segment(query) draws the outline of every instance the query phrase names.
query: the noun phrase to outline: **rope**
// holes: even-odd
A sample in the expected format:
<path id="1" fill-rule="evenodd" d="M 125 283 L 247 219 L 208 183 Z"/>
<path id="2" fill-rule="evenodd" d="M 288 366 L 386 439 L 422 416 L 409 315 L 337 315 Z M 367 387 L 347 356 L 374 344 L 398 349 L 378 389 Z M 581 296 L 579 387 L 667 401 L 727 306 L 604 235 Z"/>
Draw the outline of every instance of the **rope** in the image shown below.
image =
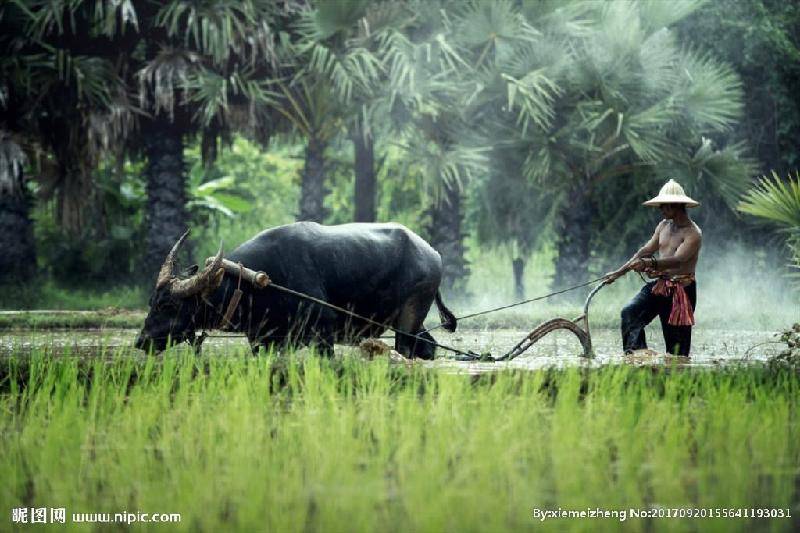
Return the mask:
<path id="1" fill-rule="evenodd" d="M 455 319 L 458 321 L 506 309 L 511 308 L 532 302 L 544 299 L 560 294 L 564 293 L 592 284 L 605 279 L 605 275 L 584 283 L 544 295 L 514 303 L 474 313 L 462 316 Z M 425 330 L 422 332 L 424 333 L 432 331 L 441 327 L 446 323 L 442 323 L 438 325 Z"/>
<path id="2" fill-rule="evenodd" d="M 473 356 L 478 355 L 471 352 L 467 352 L 445 345 L 439 343 L 423 337 L 419 336 L 422 332 L 419 334 L 413 334 L 399 330 L 390 325 L 378 322 L 353 312 L 347 309 L 334 305 L 317 298 L 295 290 L 287 288 L 270 281 L 268 287 L 273 287 L 279 290 L 303 299 L 311 301 L 318 304 L 367 322 L 370 324 L 393 331 L 394 333 L 414 338 L 442 349 L 466 356 Z"/>
<path id="3" fill-rule="evenodd" d="M 396 334 L 407 336 L 429 344 L 441 349 L 463 356 L 470 360 L 487 360 L 496 361 L 504 359 L 508 354 L 496 359 L 487 354 L 480 354 L 470 351 L 465 351 L 445 345 L 420 335 L 442 327 L 444 323 L 415 334 L 399 330 L 390 325 L 378 322 L 349 310 L 335 305 L 320 299 L 275 283 L 269 279 L 267 286 L 331 309 L 366 322 L 372 325 L 392 331 Z M 583 283 L 544 295 L 507 305 L 463 316 L 456 319 L 459 320 L 474 317 L 544 299 L 583 287 L 604 279 L 604 276 Z M 204 332 L 203 339 L 208 336 Z"/>

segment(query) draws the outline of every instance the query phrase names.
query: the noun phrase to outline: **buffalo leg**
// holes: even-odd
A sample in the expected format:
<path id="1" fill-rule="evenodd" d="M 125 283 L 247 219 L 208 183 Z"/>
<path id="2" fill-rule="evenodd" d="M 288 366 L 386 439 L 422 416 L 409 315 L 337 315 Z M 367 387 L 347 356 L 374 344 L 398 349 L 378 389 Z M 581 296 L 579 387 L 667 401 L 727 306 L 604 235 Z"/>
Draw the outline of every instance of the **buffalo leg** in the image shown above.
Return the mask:
<path id="1" fill-rule="evenodd" d="M 402 353 L 407 356 L 421 358 L 419 359 L 430 360 L 434 359 L 435 353 L 435 340 L 428 332 L 419 331 L 415 333 L 417 338 L 407 337 L 409 346 L 411 347 L 409 353 L 407 354 L 396 348 L 398 352 Z"/>
<path id="2" fill-rule="evenodd" d="M 318 354 L 324 357 L 331 358 L 334 356 L 334 345 L 333 336 L 327 336 L 323 337 L 315 337 L 313 344 Z"/>
<path id="3" fill-rule="evenodd" d="M 302 340 L 302 344 L 309 344 L 313 346 L 319 355 L 326 357 L 333 357 L 334 353 L 335 330 L 336 328 L 338 315 L 335 311 L 324 308 L 322 309 L 309 307 L 306 316 L 305 324 L 298 332 Z M 316 296 L 324 300 L 324 295 Z"/>
<path id="4" fill-rule="evenodd" d="M 273 353 L 278 353 L 281 349 L 283 345 L 281 342 L 274 340 L 252 340 L 251 338 L 250 343 L 251 350 L 254 356 L 258 356 L 261 348 L 263 348 L 266 353 L 275 352 Z"/>
<path id="5" fill-rule="evenodd" d="M 336 313 L 327 310 L 320 313 L 318 324 L 310 341 L 315 348 L 318 354 L 331 359 L 334 355 L 334 346 L 335 336 L 334 331 L 336 324 Z"/>
<path id="6" fill-rule="evenodd" d="M 395 334 L 395 348 L 398 352 L 407 357 L 416 357 L 429 360 L 434 358 L 435 352 L 435 345 L 431 344 L 433 337 L 427 333 L 421 333 L 424 320 L 433 301 L 434 296 L 431 292 L 422 297 L 418 296 L 411 297 L 402 307 L 395 325 L 401 331 L 414 334 L 418 337 L 399 334 Z"/>

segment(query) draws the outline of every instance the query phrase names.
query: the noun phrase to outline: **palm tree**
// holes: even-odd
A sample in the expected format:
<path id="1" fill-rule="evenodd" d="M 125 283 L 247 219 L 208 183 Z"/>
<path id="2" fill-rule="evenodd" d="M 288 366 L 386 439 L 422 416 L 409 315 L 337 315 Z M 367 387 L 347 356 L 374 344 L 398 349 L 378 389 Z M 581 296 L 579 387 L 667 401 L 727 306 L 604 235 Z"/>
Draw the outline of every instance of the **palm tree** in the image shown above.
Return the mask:
<path id="1" fill-rule="evenodd" d="M 547 191 L 542 185 L 526 178 L 520 171 L 529 142 L 520 132 L 528 131 L 528 121 L 545 127 L 552 119 L 552 102 L 556 90 L 547 77 L 548 72 L 559 67 L 561 58 L 524 17 L 518 3 L 500 0 L 495 2 L 470 2 L 451 6 L 452 43 L 461 62 L 459 83 L 469 93 L 466 108 L 469 126 L 466 130 L 478 132 L 481 138 L 476 144 L 491 148 L 488 172 L 482 174 L 477 187 L 478 203 L 477 238 L 482 243 L 508 245 L 512 251 L 512 267 L 516 297 L 524 298 L 523 279 L 526 259 L 546 224 L 550 210 L 546 201 Z M 515 105 L 525 107 L 526 115 L 520 118 L 508 111 Z"/>
<path id="2" fill-rule="evenodd" d="M 29 202 L 23 171 L 28 159 L 22 147 L 24 141 L 20 138 L 30 127 L 26 120 L 26 113 L 21 110 L 26 100 L 23 88 L 27 81 L 24 70 L 19 69 L 19 61 L 13 61 L 12 49 L 20 44 L 19 12 L 7 5 L 0 8 L 0 84 L 0 248 L 3 252 L 0 256 L 0 283 L 18 282 L 27 283 L 35 271 L 36 259 Z"/>
<path id="3" fill-rule="evenodd" d="M 8 246 L 8 276 L 24 280 L 30 276 L 36 264 L 29 211 L 30 200 L 22 174 L 25 155 L 36 173 L 42 196 L 56 195 L 56 217 L 66 231 L 78 231 L 84 222 L 81 211 L 91 196 L 90 172 L 100 153 L 120 134 L 129 112 L 120 81 L 107 58 L 93 55 L 74 43 L 75 34 L 83 30 L 84 13 L 76 3 L 68 7 L 61 2 L 9 2 L 0 7 L 0 75 L 2 148 L 2 203 L 0 211 L 4 226 L 4 238 L 15 244 Z M 113 8 L 108 11 L 113 17 L 118 12 Z"/>
<path id="4" fill-rule="evenodd" d="M 752 164 L 743 154 L 742 145 L 732 145 L 716 151 L 706 138 L 731 128 L 741 111 L 741 88 L 737 77 L 728 67 L 703 54 L 677 46 L 667 26 L 692 12 L 701 3 L 688 0 L 674 4 L 674 9 L 663 10 L 658 3 L 525 3 L 524 14 L 533 31 L 527 32 L 528 39 L 516 46 L 493 44 L 486 53 L 494 52 L 498 82 L 485 84 L 488 101 L 506 93 L 505 112 L 495 113 L 501 124 L 488 129 L 493 132 L 513 132 L 498 142 L 524 147 L 524 160 L 517 173 L 558 193 L 556 224 L 558 255 L 554 284 L 557 288 L 587 280 L 598 204 L 597 188 L 615 178 L 636 186 L 635 178 L 648 169 L 654 182 L 661 182 L 666 171 L 693 186 L 703 186 L 732 200 L 747 182 Z"/>
<path id="5" fill-rule="evenodd" d="M 401 3 L 376 3 L 365 0 L 358 0 L 345 3 L 316 2 L 313 8 L 303 12 L 297 26 L 298 41 L 294 46 L 294 54 L 299 70 L 297 78 L 312 84 L 322 84 L 330 88 L 326 96 L 335 100 L 335 116 L 329 113 L 327 119 L 338 125 L 338 129 L 347 129 L 354 148 L 354 220 L 362 222 L 371 222 L 376 220 L 376 177 L 374 143 L 379 117 L 385 119 L 384 67 L 379 53 L 381 40 L 387 31 L 399 28 L 408 14 Z M 331 128 L 330 134 L 338 133 L 337 128 Z M 304 196 L 300 204 L 308 203 Z"/>
<path id="6" fill-rule="evenodd" d="M 36 258 L 32 224 L 29 214 L 29 197 L 26 191 L 23 173 L 26 157 L 21 147 L 7 131 L 0 130 L 0 248 L 3 252 L 0 256 L 0 284 L 13 283 L 28 283 L 35 272 Z"/>
<path id="7" fill-rule="evenodd" d="M 470 136 L 466 132 L 468 124 L 455 108 L 444 109 L 434 120 L 423 116 L 414 119 L 414 125 L 417 135 L 408 137 L 405 146 L 408 156 L 414 158 L 423 168 L 430 205 L 427 212 L 430 219 L 426 229 L 432 246 L 442 255 L 443 267 L 442 286 L 446 292 L 463 294 L 464 285 L 469 272 L 466 256 L 464 217 L 465 196 L 468 184 L 487 171 L 487 149 L 479 144 L 470 142 Z"/>
<path id="8" fill-rule="evenodd" d="M 470 96 L 474 89 L 475 83 L 464 83 L 470 67 L 459 55 L 453 44 L 458 30 L 449 18 L 448 9 L 459 6 L 458 2 L 411 1 L 408 10 L 414 14 L 401 28 L 390 28 L 381 36 L 379 53 L 386 72 L 386 101 L 397 141 L 416 164 L 424 169 L 425 186 L 430 200 L 428 234 L 431 243 L 443 257 L 443 285 L 446 291 L 458 289 L 469 271 L 465 257 L 463 219 L 463 200 L 467 184 L 486 171 L 487 149 L 479 138 L 470 133 Z"/>
<path id="9" fill-rule="evenodd" d="M 786 237 L 786 244 L 792 257 L 790 266 L 796 279 L 800 281 L 800 174 L 796 173 L 793 179 L 790 175 L 786 180 L 782 180 L 774 171 L 771 179 L 765 176 L 760 179 L 758 183 L 745 194 L 738 206 L 738 210 L 756 217 L 769 224 L 778 228 Z"/>
<path id="10" fill-rule="evenodd" d="M 224 139 L 234 130 L 246 130 L 252 133 L 270 134 L 259 122 L 268 122 L 269 116 L 265 109 L 277 95 L 272 86 L 272 77 L 277 69 L 277 36 L 276 31 L 295 10 L 288 1 L 285 6 L 264 0 L 238 2 L 173 0 L 159 5 L 142 5 L 137 12 L 142 57 L 129 65 L 131 83 L 137 85 L 140 106 L 149 115 L 142 121 L 139 145 L 147 158 L 147 247 L 146 262 L 152 274 L 187 225 L 186 179 L 183 149 L 187 137 L 200 133 L 202 137 L 203 154 L 209 163 L 214 158 L 220 138 Z"/>
<path id="11" fill-rule="evenodd" d="M 518 173 L 523 163 L 521 155 L 526 148 L 517 144 L 506 146 L 496 146 L 491 153 L 489 174 L 486 179 L 480 181 L 476 189 L 477 201 L 476 237 L 479 243 L 490 246 L 499 246 L 510 252 L 515 297 L 520 301 L 526 297 L 524 280 L 527 261 L 536 246 L 542 243 L 542 237 L 551 234 L 553 222 L 552 195 L 548 189 L 541 184 L 531 181 Z"/>
<path id="12" fill-rule="evenodd" d="M 282 17 L 291 17 L 295 10 L 292 2 L 277 3 L 266 0 L 235 2 L 220 0 L 153 2 L 97 2 L 64 0 L 56 2 L 35 1 L 27 11 L 34 35 L 53 35 L 55 55 L 68 57 L 73 65 L 81 51 L 87 51 L 85 66 L 106 69 L 107 77 L 121 82 L 104 86 L 115 106 L 106 120 L 92 121 L 106 127 L 99 136 L 101 149 L 124 148 L 147 159 L 146 176 L 148 200 L 146 211 L 146 273 L 152 274 L 187 225 L 185 165 L 183 159 L 184 144 L 189 137 L 201 134 L 204 158 L 210 162 L 216 154 L 218 143 L 236 129 L 268 135 L 265 107 L 272 99 L 271 76 L 277 67 L 275 62 L 276 28 L 284 23 Z M 62 141 L 59 128 L 52 128 L 54 149 L 67 175 L 85 174 L 74 171 L 91 144 L 90 135 L 76 136 L 68 142 Z M 123 99 L 129 94 L 137 95 L 135 112 L 124 115 L 118 110 L 130 111 L 132 106 Z M 107 133 L 136 131 L 137 135 L 115 141 Z M 79 191 L 78 198 L 86 198 L 81 189 L 72 187 Z M 120 121 L 117 117 L 136 119 Z"/>

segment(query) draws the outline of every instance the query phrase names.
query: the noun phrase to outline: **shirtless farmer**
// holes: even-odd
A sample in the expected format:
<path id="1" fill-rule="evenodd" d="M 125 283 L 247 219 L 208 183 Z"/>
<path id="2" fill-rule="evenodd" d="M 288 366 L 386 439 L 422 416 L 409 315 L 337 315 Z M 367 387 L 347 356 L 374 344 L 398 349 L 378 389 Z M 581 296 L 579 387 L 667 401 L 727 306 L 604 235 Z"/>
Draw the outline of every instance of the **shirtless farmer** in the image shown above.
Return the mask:
<path id="1" fill-rule="evenodd" d="M 621 311 L 621 328 L 623 347 L 626 353 L 646 348 L 645 328 L 657 315 L 660 319 L 667 352 L 677 355 L 689 356 L 691 341 L 691 329 L 694 324 L 693 312 L 696 304 L 695 270 L 701 245 L 702 231 L 687 215 L 687 207 L 696 207 L 700 204 L 688 197 L 678 183 L 671 179 L 661 188 L 658 196 L 643 204 L 647 206 L 659 207 L 664 218 L 657 226 L 651 239 L 633 255 L 631 259 L 618 269 L 606 275 L 606 282 L 610 283 L 631 270 L 646 273 L 653 281 L 646 283 L 639 293 Z M 653 256 L 658 251 L 658 258 Z"/>

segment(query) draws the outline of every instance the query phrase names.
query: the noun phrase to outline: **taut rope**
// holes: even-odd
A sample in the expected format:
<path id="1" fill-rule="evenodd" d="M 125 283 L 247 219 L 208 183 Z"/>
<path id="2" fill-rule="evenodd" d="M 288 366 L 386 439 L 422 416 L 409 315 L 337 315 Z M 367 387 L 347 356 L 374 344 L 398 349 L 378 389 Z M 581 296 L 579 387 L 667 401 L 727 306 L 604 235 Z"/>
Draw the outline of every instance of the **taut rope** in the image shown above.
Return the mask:
<path id="1" fill-rule="evenodd" d="M 497 361 L 509 360 L 521 354 L 547 333 L 556 329 L 569 329 L 578 336 L 581 341 L 586 356 L 591 356 L 591 343 L 588 327 L 588 306 L 591 299 L 605 283 L 598 286 L 590 294 L 586 301 L 583 315 L 572 321 L 557 319 L 542 324 L 507 353 L 497 358 L 487 354 L 480 354 L 470 351 L 465 351 L 433 341 L 419 335 L 440 328 L 444 323 L 415 334 L 400 330 L 388 324 L 379 322 L 354 312 L 299 291 L 288 288 L 274 282 L 264 272 L 256 272 L 246 268 L 240 263 L 224 260 L 223 266 L 227 272 L 239 275 L 239 284 L 243 276 L 259 288 L 271 287 L 283 292 L 333 310 L 395 333 L 418 340 L 462 356 L 463 360 L 474 360 Z M 601 281 L 605 277 L 600 277 L 589 281 L 544 295 L 507 305 L 459 317 L 458 320 L 474 317 L 514 307 L 568 292 Z M 585 320 L 585 330 L 580 329 L 576 324 L 580 320 Z M 231 311 L 231 305 L 227 311 Z M 203 339 L 208 336 L 204 334 Z"/>

